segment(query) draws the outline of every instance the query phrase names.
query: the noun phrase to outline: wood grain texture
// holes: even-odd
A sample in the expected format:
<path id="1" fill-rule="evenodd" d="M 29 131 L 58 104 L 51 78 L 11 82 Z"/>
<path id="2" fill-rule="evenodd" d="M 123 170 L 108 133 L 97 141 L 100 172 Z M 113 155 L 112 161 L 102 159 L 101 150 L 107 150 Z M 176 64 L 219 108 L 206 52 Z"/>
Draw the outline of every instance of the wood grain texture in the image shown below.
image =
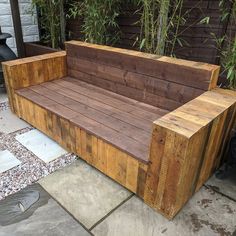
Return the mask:
<path id="1" fill-rule="evenodd" d="M 17 94 L 53 112 L 59 116 L 66 119 L 87 131 L 120 149 L 130 155 L 144 162 L 148 162 L 148 153 L 151 136 L 152 126 L 153 121 L 167 113 L 167 111 L 154 107 L 144 105 L 120 95 L 117 96 L 112 93 L 106 93 L 106 91 L 102 89 L 97 89 L 85 83 L 78 83 L 68 77 L 54 81 L 42 83 L 44 84 L 31 86 L 28 88 L 17 90 Z"/>
<path id="2" fill-rule="evenodd" d="M 156 106 L 172 111 L 187 102 L 198 96 L 209 89 L 216 87 L 219 70 L 218 66 L 201 63 L 182 60 L 129 50 L 98 45 L 75 41 L 71 41 L 66 43 L 68 74 L 71 76 L 122 95 Z"/>
<path id="3" fill-rule="evenodd" d="M 26 99 L 19 95 L 15 94 L 18 106 L 20 109 L 20 117 L 30 123 L 35 127 L 53 139 L 70 152 L 74 152 L 87 162 L 131 191 L 136 193 L 139 184 L 140 168 L 142 172 L 142 176 L 146 175 L 147 165 L 128 155 L 117 148 L 101 139 L 98 138 L 91 133 L 84 130 L 77 126 L 73 123 L 66 119 L 61 117 L 54 113 Z"/>
<path id="4" fill-rule="evenodd" d="M 8 95 L 12 111 L 16 113 L 17 111 L 16 107 L 16 103 L 14 94 L 17 89 L 23 88 L 49 81 L 53 80 L 58 79 L 67 75 L 66 59 L 66 55 L 65 51 L 61 51 L 63 52 L 58 52 L 46 54 L 43 55 L 8 61 L 2 63 L 3 67 L 4 74 L 4 78 L 6 82 Z"/>
<path id="5" fill-rule="evenodd" d="M 231 91 L 228 95 L 226 90 L 219 89 L 215 89 L 205 93 L 174 111 L 165 115 L 154 122 L 152 138 L 150 150 L 150 162 L 147 172 L 147 178 L 144 196 L 144 201 L 167 217 L 172 219 L 189 199 L 204 183 L 213 173 L 222 157 L 224 147 L 229 134 L 229 130 L 231 130 L 236 121 L 235 111 L 236 107 L 236 93 Z"/>
<path id="6" fill-rule="evenodd" d="M 93 45 L 79 42 L 69 42 L 67 46 L 69 57 L 63 52 L 4 63 L 4 70 L 9 97 L 12 109 L 19 117 L 27 121 L 53 139 L 69 151 L 77 154 L 93 166 L 142 198 L 146 203 L 169 219 L 173 218 L 190 198 L 195 193 L 220 165 L 225 152 L 232 128 L 236 121 L 236 92 L 215 88 L 219 68 L 212 65 L 190 62 L 104 46 Z M 74 77 L 66 76 L 67 72 L 66 59 L 71 76 L 74 72 Z M 94 65 L 90 69 L 87 65 Z M 203 92 L 208 89 L 212 91 Z"/>

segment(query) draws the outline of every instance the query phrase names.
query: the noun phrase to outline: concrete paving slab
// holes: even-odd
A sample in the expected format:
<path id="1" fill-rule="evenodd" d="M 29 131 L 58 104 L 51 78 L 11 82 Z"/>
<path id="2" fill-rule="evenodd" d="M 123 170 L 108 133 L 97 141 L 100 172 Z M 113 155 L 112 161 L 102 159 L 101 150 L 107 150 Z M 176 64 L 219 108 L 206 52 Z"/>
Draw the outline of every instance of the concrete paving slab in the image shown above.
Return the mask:
<path id="1" fill-rule="evenodd" d="M 232 168 L 229 172 L 227 178 L 221 180 L 216 178 L 214 174 L 207 182 L 206 185 L 216 191 L 228 196 L 236 201 L 236 172 L 234 167 L 234 169 Z"/>
<path id="2" fill-rule="evenodd" d="M 0 151 L 0 173 L 2 173 L 13 168 L 14 167 L 20 164 L 21 163 L 12 153 L 7 150 L 3 150 L 5 151 Z"/>
<path id="3" fill-rule="evenodd" d="M 178 214 L 174 220 L 169 221 L 149 207 L 136 197 L 133 197 L 121 206 L 103 221 L 92 230 L 92 233 L 97 236 L 111 235 L 114 236 L 129 236 L 133 235 L 138 236 L 152 236 L 156 235 L 177 236 L 197 236 L 232 235 L 232 234 L 236 228 L 236 203 L 207 188 L 203 187 L 187 204 L 182 211 Z"/>
<path id="4" fill-rule="evenodd" d="M 68 152 L 51 139 L 39 131 L 35 129 L 30 131 L 23 134 L 19 135 L 16 136 L 16 140 L 18 141 L 29 150 L 46 163 L 48 163 L 67 153 L 69 153 Z"/>
<path id="5" fill-rule="evenodd" d="M 7 134 L 11 133 L 16 131 L 30 126 L 30 125 L 17 117 L 17 116 L 12 113 L 10 109 L 5 109 L 7 110 L 0 111 L 0 132 Z"/>
<path id="6" fill-rule="evenodd" d="M 15 194 L 8 197 L 4 200 L 0 202 L 0 236 L 23 236 L 27 235 L 42 236 L 63 236 L 67 235 L 74 236 L 86 236 L 91 235 L 75 220 L 60 206 L 51 198 L 49 194 L 42 189 L 39 184 L 34 184 Z"/>
<path id="7" fill-rule="evenodd" d="M 64 207 L 78 220 L 89 229 L 92 226 L 131 195 L 130 192 L 101 173 L 81 160 L 76 160 L 73 164 L 54 173 L 40 180 L 39 183 Z"/>

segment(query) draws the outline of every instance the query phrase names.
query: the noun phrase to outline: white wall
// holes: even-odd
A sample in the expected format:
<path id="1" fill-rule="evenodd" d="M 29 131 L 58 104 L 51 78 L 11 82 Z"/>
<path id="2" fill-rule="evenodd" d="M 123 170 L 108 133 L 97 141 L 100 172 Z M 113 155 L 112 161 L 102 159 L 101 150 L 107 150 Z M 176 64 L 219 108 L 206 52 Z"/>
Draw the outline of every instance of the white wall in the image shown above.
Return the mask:
<path id="1" fill-rule="evenodd" d="M 19 6 L 21 17 L 22 28 L 24 40 L 24 42 L 28 42 L 37 41 L 39 40 L 38 26 L 37 24 L 36 11 L 32 16 L 32 9 L 31 0 L 19 0 Z M 2 32 L 7 33 L 9 33 L 14 37 L 7 40 L 7 42 L 8 46 L 12 48 L 12 49 L 15 53 L 17 52 L 16 47 L 16 45 L 14 35 L 13 21 L 12 20 L 10 4 L 9 0 L 0 0 L 0 25 L 2 29 Z"/>

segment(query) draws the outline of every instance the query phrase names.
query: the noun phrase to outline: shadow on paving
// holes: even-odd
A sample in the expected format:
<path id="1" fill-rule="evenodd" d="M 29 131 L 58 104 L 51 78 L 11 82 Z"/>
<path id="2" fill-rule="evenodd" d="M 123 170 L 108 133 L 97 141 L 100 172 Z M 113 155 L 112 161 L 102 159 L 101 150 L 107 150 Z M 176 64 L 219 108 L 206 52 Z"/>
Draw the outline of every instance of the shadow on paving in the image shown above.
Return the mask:
<path id="1" fill-rule="evenodd" d="M 61 207 L 51 197 L 39 184 L 35 184 L 28 187 L 19 192 L 8 197 L 0 202 L 0 236 L 15 235 L 75 235 L 86 236 L 90 234 Z"/>

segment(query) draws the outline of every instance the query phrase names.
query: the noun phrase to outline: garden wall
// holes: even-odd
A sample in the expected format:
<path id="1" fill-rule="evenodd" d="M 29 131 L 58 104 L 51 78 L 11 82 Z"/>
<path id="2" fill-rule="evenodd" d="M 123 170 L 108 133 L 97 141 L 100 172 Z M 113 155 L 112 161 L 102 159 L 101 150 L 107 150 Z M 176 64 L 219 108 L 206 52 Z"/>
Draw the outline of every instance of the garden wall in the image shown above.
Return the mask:
<path id="1" fill-rule="evenodd" d="M 21 15 L 22 28 L 24 40 L 24 42 L 28 42 L 37 41 L 39 40 L 39 36 L 37 20 L 36 13 L 32 14 L 31 7 L 31 0 L 19 0 L 19 7 Z M 7 42 L 8 46 L 12 48 L 15 53 L 16 53 L 16 44 L 14 36 L 14 31 L 12 17 L 11 12 L 10 1 L 8 0 L 0 0 L 0 25 L 2 28 L 2 32 L 7 33 L 9 33 L 14 37 L 7 40 Z"/>

